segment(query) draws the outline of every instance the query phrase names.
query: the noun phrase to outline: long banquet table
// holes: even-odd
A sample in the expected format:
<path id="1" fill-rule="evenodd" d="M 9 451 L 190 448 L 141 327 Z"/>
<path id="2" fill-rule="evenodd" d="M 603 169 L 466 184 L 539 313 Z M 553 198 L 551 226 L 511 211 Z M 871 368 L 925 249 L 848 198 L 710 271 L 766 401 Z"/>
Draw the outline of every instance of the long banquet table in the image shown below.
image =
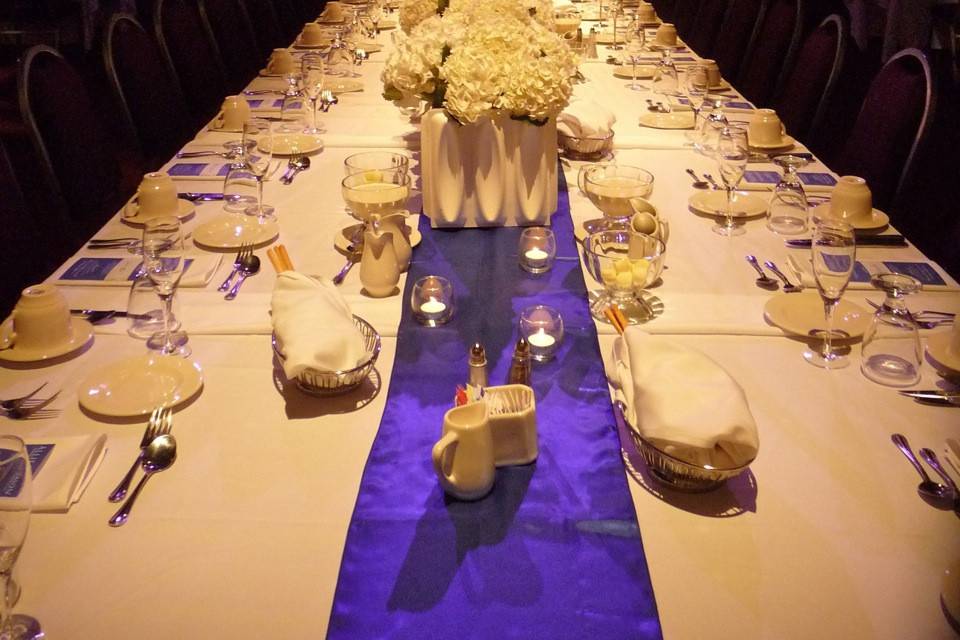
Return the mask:
<path id="1" fill-rule="evenodd" d="M 744 253 L 783 262 L 790 250 L 758 220 L 748 221 L 746 235 L 727 239 L 711 233 L 712 220 L 690 213 L 686 203 L 693 190 L 683 169 L 713 171 L 713 161 L 684 147 L 683 132 L 646 131 L 636 123 L 646 96 L 628 91 L 603 62 L 585 62 L 577 96 L 601 96 L 617 113 L 617 161 L 647 167 L 657 176 L 652 201 L 671 223 L 664 283 L 651 291 L 664 302 L 664 313 L 646 327 L 701 350 L 724 366 L 745 390 L 760 430 L 762 449 L 751 470 L 713 493 L 687 496 L 654 484 L 626 433 L 621 435 L 627 473 L 665 638 L 939 638 L 953 635 L 938 603 L 942 576 L 948 567 L 960 570 L 960 520 L 955 513 L 933 509 L 917 498 L 915 473 L 890 442 L 890 433 L 903 432 L 913 444 L 941 450 L 945 437 L 957 437 L 957 410 L 919 405 L 867 380 L 858 370 L 859 345 L 852 346 L 852 367 L 830 372 L 808 366 L 799 355 L 803 344 L 764 321 L 763 307 L 770 294 L 755 287 Z M 285 381 L 272 356 L 268 311 L 274 276 L 269 266 L 248 281 L 236 302 L 225 302 L 215 288 L 228 272 L 231 251 L 208 286 L 179 291 L 179 312 L 204 375 L 204 391 L 174 415 L 179 458 L 173 468 L 152 480 L 126 526 L 116 530 L 106 525 L 116 506 L 104 499 L 135 456 L 144 422 L 110 421 L 82 411 L 76 400 L 79 380 L 107 363 L 144 352 L 144 344 L 127 336 L 122 323 L 99 327 L 93 345 L 76 357 L 45 368 L 0 368 L 0 389 L 46 379 L 62 391 L 52 406 L 62 412 L 56 419 L 22 422 L 0 419 L 4 430 L 32 437 L 106 432 L 109 452 L 82 499 L 65 514 L 35 514 L 16 572 L 23 592 L 16 610 L 37 616 L 50 638 L 184 638 L 320 637 L 326 632 L 344 544 L 364 465 L 377 431 L 392 371 L 402 298 L 375 300 L 362 296 L 356 270 L 342 284 L 346 298 L 384 337 L 375 380 L 360 393 L 324 400 L 307 397 Z M 290 188 L 268 181 L 265 199 L 277 207 L 284 242 L 301 272 L 332 275 L 344 259 L 333 247 L 335 233 L 352 220 L 345 214 L 338 184 L 345 156 L 369 148 L 410 148 L 416 160 L 416 126 L 379 96 L 384 53 L 377 53 L 361 69 L 364 92 L 344 95 L 324 119 L 326 147 Z M 125 308 L 125 287 L 62 287 L 73 307 Z M 580 163 L 564 161 L 575 223 L 598 214 L 575 186 Z M 919 294 L 911 305 L 960 311 L 957 289 Z M 866 249 L 859 257 L 922 258 L 915 249 Z M 187 230 L 221 214 L 221 203 L 201 203 Z M 615 336 L 610 326 L 598 323 L 601 352 L 607 357 Z M 180 191 L 219 191 L 219 182 L 180 182 Z M 469 630 L 422 629 L 422 637 L 470 636 Z M 197 142 L 220 145 L 230 135 L 204 131 Z M 926 363 L 920 388 L 933 387 L 939 379 Z M 117 217 L 99 235 L 131 231 Z M 257 78 L 251 88 L 277 87 L 277 79 Z M 845 297 L 862 302 L 870 293 L 851 289 Z"/>

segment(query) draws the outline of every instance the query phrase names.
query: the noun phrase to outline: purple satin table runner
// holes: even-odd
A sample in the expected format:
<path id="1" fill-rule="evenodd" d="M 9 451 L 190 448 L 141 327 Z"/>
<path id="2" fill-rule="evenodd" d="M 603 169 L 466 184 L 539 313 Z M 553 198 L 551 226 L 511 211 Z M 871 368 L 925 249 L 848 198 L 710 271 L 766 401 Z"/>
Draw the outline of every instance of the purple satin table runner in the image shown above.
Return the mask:
<path id="1" fill-rule="evenodd" d="M 551 223 L 558 240 L 558 259 L 552 271 L 536 277 L 518 268 L 517 245 L 521 228 L 431 230 L 427 216 L 421 216 L 422 241 L 406 280 L 396 356 L 385 411 L 365 468 L 347 538 L 329 625 L 328 638 L 598 638 L 658 638 L 662 635 L 638 526 L 624 471 L 606 381 L 577 254 L 566 188 L 561 170 L 560 203 Z M 431 448 L 440 436 L 444 412 L 452 406 L 455 385 L 466 383 L 468 346 L 479 339 L 487 349 L 491 385 L 504 383 L 517 333 L 517 319 L 522 308 L 537 303 L 557 307 L 564 317 L 566 336 L 553 361 L 532 366 L 537 404 L 539 459 L 530 465 L 499 468 L 492 493 L 476 503 L 459 502 L 445 496 L 432 469 Z M 411 316 L 408 301 L 414 281 L 429 274 L 446 276 L 454 284 L 457 308 L 451 324 L 436 328 L 423 327 Z"/>

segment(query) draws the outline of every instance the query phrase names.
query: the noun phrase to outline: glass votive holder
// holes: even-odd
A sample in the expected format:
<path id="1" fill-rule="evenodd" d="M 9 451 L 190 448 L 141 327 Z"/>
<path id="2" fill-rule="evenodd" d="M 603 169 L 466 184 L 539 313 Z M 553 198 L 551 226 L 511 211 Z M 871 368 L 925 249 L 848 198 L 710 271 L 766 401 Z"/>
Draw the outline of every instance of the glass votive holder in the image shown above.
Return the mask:
<path id="1" fill-rule="evenodd" d="M 519 264 L 521 268 L 531 273 L 538 274 L 548 271 L 553 265 L 556 255 L 556 240 L 553 231 L 544 227 L 532 227 L 524 230 L 521 235 L 518 248 Z"/>
<path id="2" fill-rule="evenodd" d="M 563 339 L 564 329 L 562 317 L 559 311 L 552 307 L 544 305 L 536 305 L 525 308 L 521 313 L 519 323 L 519 332 L 528 342 L 532 359 L 542 363 L 552 358 Z"/>
<path id="3" fill-rule="evenodd" d="M 414 285 L 411 295 L 411 309 L 416 320 L 422 324 L 433 327 L 444 324 L 452 318 L 454 310 L 454 294 L 453 287 L 449 280 L 441 276 L 428 275 L 418 280 Z"/>

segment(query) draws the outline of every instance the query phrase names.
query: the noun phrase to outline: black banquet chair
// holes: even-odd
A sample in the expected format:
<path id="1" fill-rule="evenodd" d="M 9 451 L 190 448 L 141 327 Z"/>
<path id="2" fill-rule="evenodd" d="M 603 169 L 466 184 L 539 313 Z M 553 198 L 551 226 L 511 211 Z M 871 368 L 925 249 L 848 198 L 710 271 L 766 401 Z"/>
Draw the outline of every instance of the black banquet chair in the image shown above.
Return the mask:
<path id="1" fill-rule="evenodd" d="M 908 179 L 917 153 L 932 125 L 936 106 L 936 91 L 931 67 L 926 55 L 918 49 L 905 49 L 890 58 L 871 83 L 853 127 L 835 164 L 836 171 L 843 175 L 855 175 L 865 178 L 872 191 L 874 206 L 882 210 L 890 210 Z"/>
<path id="2" fill-rule="evenodd" d="M 289 41 L 285 38 L 281 30 L 273 0 L 243 0 L 251 24 L 255 25 L 254 34 L 260 55 L 261 61 L 266 61 L 274 49 L 288 45 Z"/>
<path id="3" fill-rule="evenodd" d="M 713 58 L 713 49 L 728 7 L 728 0 L 702 0 L 700 6 L 686 42 L 692 49 L 702 57 Z"/>
<path id="4" fill-rule="evenodd" d="M 240 0 L 200 0 L 200 8 L 207 26 L 214 37 L 222 58 L 227 79 L 227 87 L 230 93 L 235 93 L 243 89 L 258 72 L 261 67 L 261 58 L 245 4 Z"/>
<path id="5" fill-rule="evenodd" d="M 716 61 L 723 77 L 731 81 L 736 79 L 745 55 L 753 40 L 754 33 L 758 24 L 762 21 L 766 6 L 765 0 L 731 0 L 714 47 L 713 57 Z"/>
<path id="6" fill-rule="evenodd" d="M 76 70 L 55 50 L 44 45 L 37 45 L 27 50 L 21 59 L 18 71 L 18 97 L 23 118 L 42 172 L 49 198 L 67 225 L 59 240 L 66 250 L 75 250 L 119 209 L 133 193 L 142 175 L 142 168 L 136 159 L 121 154 L 114 138 L 101 120 L 90 94 Z"/>
<path id="7" fill-rule="evenodd" d="M 748 50 L 740 70 L 736 86 L 747 99 L 759 106 L 767 106 L 780 82 L 783 69 L 790 68 L 800 46 L 804 21 L 804 0 L 770 0 L 762 20 L 759 24 L 753 44 Z"/>
<path id="8" fill-rule="evenodd" d="M 203 23 L 197 0 L 155 0 L 153 25 L 161 52 L 178 79 L 188 105 L 198 120 L 204 123 L 215 115 L 227 93 L 225 73 L 219 50 L 212 35 Z"/>
<path id="9" fill-rule="evenodd" d="M 150 169 L 156 169 L 187 141 L 199 124 L 190 115 L 177 80 L 163 59 L 156 44 L 139 23 L 131 16 L 124 14 L 114 14 L 105 25 L 102 51 L 107 79 L 112 89 L 128 135 L 138 146 L 145 159 L 145 166 Z"/>
<path id="10" fill-rule="evenodd" d="M 808 141 L 821 127 L 844 68 L 849 31 L 846 22 L 840 15 L 834 14 L 826 18 L 804 41 L 794 63 L 774 101 L 774 107 L 789 133 L 796 138 Z"/>

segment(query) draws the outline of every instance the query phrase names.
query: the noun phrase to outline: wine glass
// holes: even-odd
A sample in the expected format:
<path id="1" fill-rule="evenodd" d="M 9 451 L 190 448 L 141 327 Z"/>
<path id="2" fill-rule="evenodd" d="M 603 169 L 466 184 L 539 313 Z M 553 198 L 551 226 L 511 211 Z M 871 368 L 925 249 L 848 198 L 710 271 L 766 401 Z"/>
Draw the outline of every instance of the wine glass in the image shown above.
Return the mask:
<path id="1" fill-rule="evenodd" d="M 632 82 L 626 86 L 632 90 L 637 91 L 647 90 L 647 87 L 637 82 L 637 64 L 641 62 L 645 44 L 645 37 L 643 29 L 641 28 L 635 31 L 631 30 L 629 34 L 629 39 L 627 43 L 626 54 L 627 61 L 632 65 Z"/>
<path id="2" fill-rule="evenodd" d="M 317 118 L 317 103 L 322 93 L 324 86 L 325 65 L 323 57 L 318 54 L 305 54 L 301 63 L 303 87 L 306 95 L 311 102 L 312 126 L 305 129 L 304 133 L 315 135 L 325 132 L 322 127 L 318 127 Z"/>
<path id="3" fill-rule="evenodd" d="M 379 1 L 375 1 L 368 8 L 367 14 L 372 24 L 373 24 L 374 36 L 378 36 L 380 32 L 379 29 L 379 23 L 383 16 L 383 8 Z"/>
<path id="4" fill-rule="evenodd" d="M 272 165 L 274 142 L 272 128 L 268 121 L 260 119 L 250 119 L 243 125 L 244 142 L 250 141 L 255 142 L 255 147 L 248 152 L 246 159 L 247 168 L 257 181 L 257 204 L 246 209 L 244 213 L 262 218 L 270 218 L 274 216 L 275 210 L 272 206 L 263 204 L 263 182 Z"/>
<path id="5" fill-rule="evenodd" d="M 725 236 L 731 236 L 743 234 L 745 230 L 742 223 L 735 222 L 733 216 L 732 195 L 744 174 L 749 156 L 749 150 L 746 133 L 744 129 L 731 126 L 726 126 L 718 138 L 716 154 L 719 173 L 724 185 L 726 194 L 726 204 L 724 212 L 724 220 L 717 223 L 712 229 L 715 233 Z"/>
<path id="6" fill-rule="evenodd" d="M 147 220 L 144 226 L 142 243 L 143 251 L 143 269 L 161 300 L 163 319 L 163 331 L 149 340 L 160 345 L 159 351 L 165 355 L 189 356 L 190 350 L 186 345 L 186 332 L 173 332 L 172 300 L 185 268 L 184 243 L 180 220 L 175 216 L 163 216 Z"/>
<path id="7" fill-rule="evenodd" d="M 719 136 L 729 123 L 723 110 L 724 101 L 723 97 L 715 94 L 711 95 L 707 94 L 705 102 L 709 101 L 711 105 L 711 111 L 703 120 L 701 127 L 700 142 L 698 149 L 703 155 L 713 156 L 716 151 L 716 147 Z"/>
<path id="8" fill-rule="evenodd" d="M 667 108 L 670 109 L 670 98 L 678 95 L 678 72 L 676 66 L 668 49 L 662 50 L 662 59 L 657 65 L 652 86 L 653 92 L 664 96 Z"/>
<path id="9" fill-rule="evenodd" d="M 41 636 L 39 623 L 34 619 L 23 615 L 10 615 L 11 601 L 9 596 L 13 570 L 28 531 L 32 504 L 32 471 L 25 443 L 18 437 L 4 434 L 0 439 L 0 532 L 0 593 L 6 597 L 0 597 L 0 636 L 6 640 L 24 640 Z"/>
<path id="10" fill-rule="evenodd" d="M 823 301 L 826 324 L 826 330 L 818 330 L 810 333 L 823 336 L 824 343 L 822 351 L 807 349 L 803 355 L 806 360 L 816 366 L 829 369 L 843 368 L 849 364 L 847 357 L 832 351 L 832 341 L 833 337 L 848 337 L 844 332 L 835 332 L 833 328 L 834 310 L 849 282 L 855 264 L 856 254 L 856 245 L 853 227 L 845 222 L 835 219 L 822 219 L 814 229 L 811 246 L 813 270 L 818 290 Z"/>
<path id="11" fill-rule="evenodd" d="M 803 185 L 796 171 L 806 164 L 807 160 L 801 157 L 792 155 L 782 155 L 774 158 L 773 162 L 782 167 L 784 171 L 781 179 L 775 187 L 768 209 L 767 218 L 767 227 L 775 233 L 783 235 L 795 235 L 806 231 L 808 223 L 808 202 Z"/>
<path id="12" fill-rule="evenodd" d="M 698 120 L 709 89 L 706 66 L 696 65 L 689 68 L 684 75 L 683 89 L 694 115 L 694 121 L 693 130 L 690 134 L 690 138 L 694 145 L 700 144 Z"/>
<path id="13" fill-rule="evenodd" d="M 874 315 L 864 335 L 861 348 L 861 370 L 866 377 L 880 384 L 895 387 L 907 387 L 919 382 L 922 359 L 922 351 L 917 324 L 904 303 L 904 296 L 920 291 L 922 286 L 919 280 L 909 275 L 896 273 L 873 274 L 871 281 L 872 285 L 886 294 L 886 298 Z"/>

